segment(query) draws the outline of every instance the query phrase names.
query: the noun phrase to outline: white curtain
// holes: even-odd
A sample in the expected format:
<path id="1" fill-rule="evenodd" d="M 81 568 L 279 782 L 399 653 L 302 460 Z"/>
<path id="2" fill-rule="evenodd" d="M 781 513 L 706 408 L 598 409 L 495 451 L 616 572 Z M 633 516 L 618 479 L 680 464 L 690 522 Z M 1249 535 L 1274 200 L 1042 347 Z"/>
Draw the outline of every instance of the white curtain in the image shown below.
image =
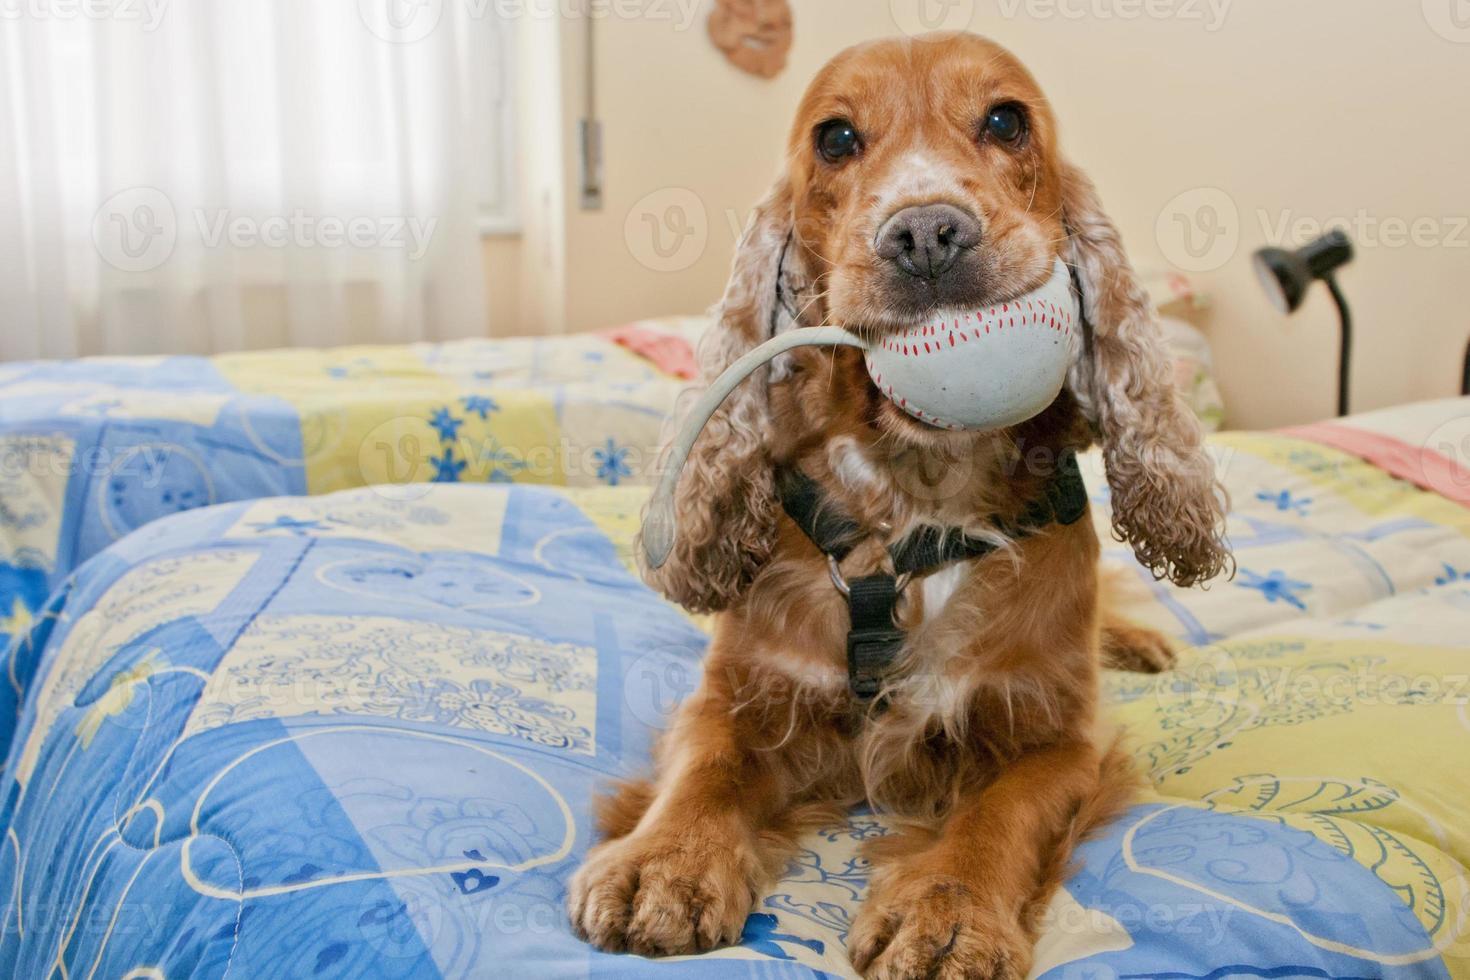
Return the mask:
<path id="1" fill-rule="evenodd" d="M 99 354 L 205 353 L 246 348 L 445 339 L 483 334 L 486 320 L 476 189 L 485 150 L 476 31 L 463 4 L 424 5 L 412 0 L 0 0 L 0 360 Z"/>

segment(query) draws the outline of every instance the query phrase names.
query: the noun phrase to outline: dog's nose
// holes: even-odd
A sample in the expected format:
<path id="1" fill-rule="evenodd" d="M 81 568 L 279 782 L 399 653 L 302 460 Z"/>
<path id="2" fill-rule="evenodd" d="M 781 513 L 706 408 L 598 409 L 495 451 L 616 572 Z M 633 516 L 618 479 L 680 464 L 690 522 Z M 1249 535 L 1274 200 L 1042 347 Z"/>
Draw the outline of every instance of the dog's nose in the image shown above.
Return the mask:
<path id="1" fill-rule="evenodd" d="M 981 242 L 982 228 L 979 218 L 957 207 L 944 204 L 908 207 L 894 214 L 879 231 L 875 249 L 879 256 L 895 263 L 905 272 L 917 278 L 937 279 L 954 265 L 962 250 L 976 247 Z"/>

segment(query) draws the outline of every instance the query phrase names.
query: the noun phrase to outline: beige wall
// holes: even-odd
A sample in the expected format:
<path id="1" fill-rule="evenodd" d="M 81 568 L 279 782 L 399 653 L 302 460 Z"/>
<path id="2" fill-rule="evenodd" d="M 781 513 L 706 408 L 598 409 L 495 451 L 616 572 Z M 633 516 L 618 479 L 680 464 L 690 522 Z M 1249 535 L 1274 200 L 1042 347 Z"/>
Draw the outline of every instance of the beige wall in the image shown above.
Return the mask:
<path id="1" fill-rule="evenodd" d="M 1139 265 L 1188 264 L 1215 304 L 1198 318 L 1214 344 L 1234 426 L 1259 427 L 1314 419 L 1331 413 L 1336 327 L 1325 292 L 1289 321 L 1268 308 L 1250 271 L 1250 251 L 1265 242 L 1294 238 L 1295 223 L 1353 218 L 1360 258 L 1342 278 L 1359 320 L 1355 407 L 1363 409 L 1454 392 L 1470 319 L 1461 289 L 1470 279 L 1469 127 L 1458 108 L 1470 87 L 1470 43 L 1455 43 L 1437 33 L 1415 0 L 954 0 L 923 0 L 935 10 L 973 11 L 968 26 L 1010 45 L 1031 66 L 1057 105 L 1069 154 L 1093 173 Z M 682 32 L 670 18 L 607 18 L 598 21 L 599 97 L 606 142 L 607 207 L 594 214 L 576 209 L 574 159 L 564 166 L 565 326 L 577 331 L 637 317 L 703 309 L 721 290 L 738 225 L 774 174 L 790 114 L 807 79 L 832 53 L 855 40 L 896 33 L 920 0 L 794 0 L 797 39 L 788 71 L 773 83 L 752 79 L 727 66 L 705 37 L 703 12 Z M 562 24 L 563 91 L 579 92 L 581 22 Z M 694 230 L 682 240 L 664 226 L 663 244 L 685 243 L 665 257 L 652 250 L 650 219 Z M 572 148 L 578 101 L 572 97 L 559 135 Z M 1186 250 L 1181 234 L 1192 225 L 1197 255 Z M 678 13 L 676 3 L 661 3 L 645 9 Z M 1146 8 L 1171 16 L 1126 16 Z"/>

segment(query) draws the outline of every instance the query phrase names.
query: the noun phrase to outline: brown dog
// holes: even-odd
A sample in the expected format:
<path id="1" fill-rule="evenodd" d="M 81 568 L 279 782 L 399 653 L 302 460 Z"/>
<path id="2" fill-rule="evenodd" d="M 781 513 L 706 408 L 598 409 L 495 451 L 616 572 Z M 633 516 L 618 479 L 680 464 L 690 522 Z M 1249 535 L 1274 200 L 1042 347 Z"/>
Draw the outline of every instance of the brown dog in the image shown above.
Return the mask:
<path id="1" fill-rule="evenodd" d="M 988 308 L 1040 286 L 1061 256 L 1082 292 L 1087 341 L 1064 391 L 1041 416 L 1002 432 L 952 434 L 911 419 L 876 392 L 854 350 L 802 350 L 745 385 L 723 408 L 696 447 L 677 496 L 681 535 L 671 561 L 648 579 L 688 609 L 719 612 L 702 687 L 680 709 L 658 751 L 656 781 L 627 783 L 600 807 L 604 835 L 570 885 L 570 915 L 577 931 L 600 948 L 652 955 L 691 953 L 738 940 L 746 917 L 804 828 L 862 800 L 902 817 L 902 829 L 874 847 L 871 889 L 848 934 L 853 965 L 868 977 L 1024 977 L 1030 965 L 1037 917 L 1064 873 L 1075 841 L 1126 802 L 1132 783 L 1121 752 L 1095 729 L 1099 654 L 1120 666 L 1161 668 L 1170 656 L 1163 639 L 1101 612 L 1097 540 L 1091 522 L 1052 503 L 1072 452 L 1100 439 L 1111 485 L 1114 531 L 1156 575 L 1187 586 L 1218 575 L 1230 562 L 1221 537 L 1224 505 L 1195 420 L 1176 398 L 1152 309 L 1086 176 L 1061 158 L 1053 113 L 1032 77 L 1010 53 L 974 35 L 946 35 L 866 44 L 840 54 L 810 85 L 790 136 L 788 169 L 762 204 L 740 247 L 716 328 L 701 349 L 707 381 L 776 330 L 832 322 L 874 337 L 953 310 Z M 857 610 L 839 589 L 861 580 L 887 584 L 896 636 L 875 633 L 893 656 L 878 676 L 853 666 L 848 644 Z M 904 544 L 927 534 L 929 543 L 967 542 L 958 552 L 939 549 L 905 581 L 893 573 Z M 836 515 L 842 547 L 826 539 L 824 515 Z"/>

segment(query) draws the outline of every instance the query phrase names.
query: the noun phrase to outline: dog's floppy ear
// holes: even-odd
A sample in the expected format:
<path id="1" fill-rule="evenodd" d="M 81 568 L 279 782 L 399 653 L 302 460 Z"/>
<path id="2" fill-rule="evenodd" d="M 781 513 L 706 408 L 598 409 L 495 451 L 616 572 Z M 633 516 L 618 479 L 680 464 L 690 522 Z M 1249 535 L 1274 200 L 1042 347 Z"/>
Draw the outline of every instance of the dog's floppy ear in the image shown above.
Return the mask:
<path id="1" fill-rule="evenodd" d="M 687 460 L 675 498 L 678 534 L 667 562 L 660 569 L 643 569 L 646 580 L 670 599 L 694 612 L 715 612 L 730 606 L 773 552 L 780 509 L 764 438 L 770 426 L 767 386 L 770 369 L 764 367 L 733 392 L 705 428 Z M 687 394 L 673 431 L 677 432 L 694 397 L 730 364 L 772 336 L 781 261 L 794 224 L 791 185 L 783 176 L 759 204 L 738 246 L 726 292 L 714 312 L 716 322 L 700 342 L 699 355 L 704 384 Z"/>
<path id="2" fill-rule="evenodd" d="M 1078 278 L 1086 329 L 1084 354 L 1072 368 L 1071 387 L 1100 437 L 1112 499 L 1112 522 L 1115 535 L 1132 546 L 1138 558 L 1159 579 L 1168 578 L 1183 587 L 1205 582 L 1224 571 L 1232 561 L 1223 539 L 1225 496 L 1217 481 L 1212 460 L 1204 448 L 1201 426 L 1174 389 L 1171 364 L 1149 297 L 1134 274 L 1115 226 L 1104 212 L 1092 182 L 1076 167 L 1061 165 L 1063 212 L 1068 238 L 1066 258 Z"/>

